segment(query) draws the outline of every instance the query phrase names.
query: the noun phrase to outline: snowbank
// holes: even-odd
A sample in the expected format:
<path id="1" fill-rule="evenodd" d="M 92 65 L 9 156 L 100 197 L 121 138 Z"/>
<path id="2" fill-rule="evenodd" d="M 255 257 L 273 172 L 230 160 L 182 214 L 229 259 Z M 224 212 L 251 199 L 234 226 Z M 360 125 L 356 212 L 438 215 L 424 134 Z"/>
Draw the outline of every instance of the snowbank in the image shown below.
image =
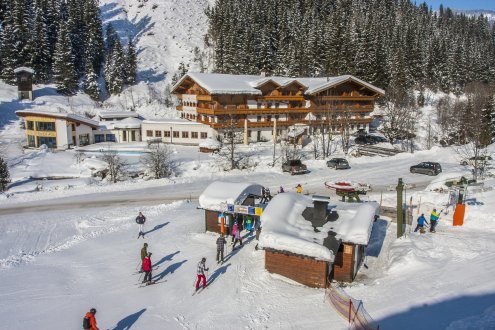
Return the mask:
<path id="1" fill-rule="evenodd" d="M 210 138 L 203 140 L 199 145 L 200 148 L 215 149 L 220 149 L 221 147 L 221 143 L 217 140 Z"/>
<path id="2" fill-rule="evenodd" d="M 294 193 L 283 193 L 275 196 L 270 202 L 264 211 L 261 217 L 263 228 L 259 241 L 259 246 L 265 248 L 269 248 L 293 253 L 313 257 L 320 260 L 333 261 L 335 257 L 329 249 L 322 245 L 324 240 L 328 235 L 329 226 L 330 222 L 325 225 L 320 232 L 315 232 L 314 228 L 311 222 L 303 218 L 302 214 L 305 209 L 314 205 L 310 197 Z"/>
<path id="3" fill-rule="evenodd" d="M 226 204 L 241 204 L 250 195 L 261 196 L 262 186 L 257 184 L 249 183 L 236 183 L 215 181 L 209 185 L 199 197 L 199 203 L 202 209 L 217 211 L 226 211 Z"/>
<path id="4" fill-rule="evenodd" d="M 372 202 L 365 203 L 341 203 L 337 204 L 335 210 L 338 215 L 338 220 L 332 223 L 331 230 L 337 234 L 335 238 L 343 240 L 341 242 L 363 245 L 368 245 L 372 230 L 375 216 L 377 214 L 379 207 L 378 203 Z"/>

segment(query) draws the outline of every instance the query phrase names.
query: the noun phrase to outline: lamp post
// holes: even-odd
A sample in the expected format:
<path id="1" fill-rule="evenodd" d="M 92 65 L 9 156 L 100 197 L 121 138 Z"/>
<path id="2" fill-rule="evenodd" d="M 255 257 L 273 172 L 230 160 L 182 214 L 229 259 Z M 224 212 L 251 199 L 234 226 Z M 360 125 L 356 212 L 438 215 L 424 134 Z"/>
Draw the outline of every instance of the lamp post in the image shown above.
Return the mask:
<path id="1" fill-rule="evenodd" d="M 403 201 L 402 199 L 404 186 L 403 183 L 402 178 L 398 178 L 398 184 L 396 188 L 397 194 L 397 238 L 400 238 L 403 234 Z"/>

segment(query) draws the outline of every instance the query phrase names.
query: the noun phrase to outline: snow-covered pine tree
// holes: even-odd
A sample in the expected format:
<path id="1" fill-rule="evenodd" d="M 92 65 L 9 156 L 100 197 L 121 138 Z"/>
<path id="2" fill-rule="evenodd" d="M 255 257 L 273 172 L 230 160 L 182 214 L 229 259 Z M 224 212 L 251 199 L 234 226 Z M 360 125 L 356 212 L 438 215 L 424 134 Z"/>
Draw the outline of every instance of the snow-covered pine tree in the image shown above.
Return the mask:
<path id="1" fill-rule="evenodd" d="M 100 12 L 97 0 L 85 0 L 84 11 L 85 34 L 84 38 L 85 42 L 85 52 L 86 50 L 85 58 L 86 62 L 92 63 L 94 73 L 98 75 L 100 74 L 104 57 L 104 45 L 102 28 L 102 24 L 100 16 Z"/>
<path id="2" fill-rule="evenodd" d="M 132 85 L 136 83 L 137 63 L 137 57 L 135 48 L 130 38 L 129 39 L 127 49 L 125 57 L 125 83 L 128 85 Z"/>
<path id="3" fill-rule="evenodd" d="M 94 72 L 93 66 L 88 62 L 86 65 L 86 70 L 84 84 L 84 89 L 85 93 L 89 95 L 93 100 L 97 101 L 100 99 L 101 91 L 99 85 L 98 79 L 98 75 Z"/>
<path id="4" fill-rule="evenodd" d="M 59 30 L 58 38 L 55 49 L 53 67 L 53 79 L 57 86 L 57 90 L 62 94 L 71 95 L 77 91 L 78 85 L 78 78 L 74 63 L 74 57 L 68 29 L 68 24 L 63 20 L 61 20 Z"/>
<path id="5" fill-rule="evenodd" d="M 2 156 L 0 156 L 0 191 L 4 191 L 7 190 L 7 186 L 10 182 L 10 176 L 7 164 L 6 162 Z"/>
<path id="6" fill-rule="evenodd" d="M 50 60 L 50 48 L 47 29 L 43 12 L 42 7 L 37 7 L 34 22 L 34 29 L 30 43 L 37 45 L 33 49 L 31 61 L 34 72 L 34 79 L 36 83 L 48 83 L 50 78 L 51 71 Z"/>
<path id="7" fill-rule="evenodd" d="M 18 66 L 16 50 L 15 43 L 16 45 L 16 39 L 14 26 L 12 20 L 12 12 L 9 10 L 7 10 L 2 24 L 2 28 L 0 34 L 1 45 L 2 47 L 0 50 L 0 56 L 2 59 L 2 70 L 0 76 L 1 79 L 10 84 L 15 84 L 16 82 L 14 70 Z"/>
<path id="8" fill-rule="evenodd" d="M 120 42 L 118 39 L 111 42 L 113 47 L 107 51 L 107 58 L 105 64 L 104 77 L 105 75 L 105 82 L 107 90 L 110 94 L 117 94 L 121 92 L 123 88 L 124 84 L 125 76 L 125 56 Z"/>

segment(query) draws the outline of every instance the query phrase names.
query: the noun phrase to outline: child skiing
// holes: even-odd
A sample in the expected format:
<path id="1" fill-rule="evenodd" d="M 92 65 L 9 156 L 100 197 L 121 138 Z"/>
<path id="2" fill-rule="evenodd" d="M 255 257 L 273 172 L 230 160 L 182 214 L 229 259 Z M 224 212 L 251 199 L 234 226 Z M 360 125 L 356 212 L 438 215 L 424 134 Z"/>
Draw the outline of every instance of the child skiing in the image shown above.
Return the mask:
<path id="1" fill-rule="evenodd" d="M 422 213 L 420 217 L 418 217 L 417 221 L 417 225 L 414 231 L 414 232 L 418 232 L 416 231 L 420 230 L 420 233 L 424 233 L 425 232 L 424 227 L 425 222 L 427 225 L 428 223 L 424 217 L 424 213 Z"/>
<path id="2" fill-rule="evenodd" d="M 237 243 L 239 242 L 241 247 L 243 245 L 242 240 L 242 238 L 240 230 L 237 230 L 234 237 L 235 237 L 235 238 L 232 250 L 234 250 Z"/>
<path id="3" fill-rule="evenodd" d="M 206 263 L 206 259 L 204 256 L 201 261 L 198 263 L 197 270 L 197 279 L 195 287 L 197 292 L 199 290 L 200 282 L 201 280 L 202 282 L 202 287 L 203 289 L 206 288 L 206 280 L 205 271 L 208 271 L 209 269 L 210 268 L 206 268 L 205 261 Z"/>
<path id="4" fill-rule="evenodd" d="M 95 308 L 91 308 L 89 312 L 88 311 L 83 319 L 83 329 L 90 330 L 99 330 L 98 326 L 97 328 L 97 323 L 95 318 L 96 310 Z"/>
<path id="5" fill-rule="evenodd" d="M 136 218 L 136 222 L 139 226 L 139 230 L 138 239 L 142 236 L 143 238 L 143 240 L 145 235 L 144 232 L 144 224 L 146 220 L 146 217 L 141 213 L 143 212 L 139 212 L 139 214 Z"/>
<path id="6" fill-rule="evenodd" d="M 224 247 L 226 243 L 226 241 L 223 235 L 223 234 L 219 236 L 216 241 L 217 249 L 217 253 L 216 257 L 217 263 L 224 262 Z M 220 257 L 222 258 L 219 258 Z"/>
<path id="7" fill-rule="evenodd" d="M 439 217 L 439 213 L 437 213 L 436 209 L 433 209 L 430 216 L 430 224 L 431 222 L 430 228 L 430 232 L 434 233 L 436 232 L 435 229 L 437 225 Z"/>
<path id="8" fill-rule="evenodd" d="M 302 194 L 303 189 L 302 188 L 301 184 L 298 184 L 296 187 L 296 191 L 298 194 Z"/>
<path id="9" fill-rule="evenodd" d="M 151 257 L 152 253 L 148 253 L 146 257 L 143 260 L 142 265 L 142 269 L 145 273 L 145 275 L 142 283 L 144 284 L 145 283 L 148 285 L 152 283 L 151 278 L 152 280 L 152 266 Z"/>

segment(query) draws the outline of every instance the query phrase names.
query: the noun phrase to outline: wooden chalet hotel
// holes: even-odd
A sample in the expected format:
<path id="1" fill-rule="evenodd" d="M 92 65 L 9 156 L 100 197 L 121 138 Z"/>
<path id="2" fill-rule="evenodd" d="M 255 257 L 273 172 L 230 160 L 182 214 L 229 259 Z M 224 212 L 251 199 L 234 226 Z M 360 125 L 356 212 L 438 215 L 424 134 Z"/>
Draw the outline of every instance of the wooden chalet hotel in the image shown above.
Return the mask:
<path id="1" fill-rule="evenodd" d="M 368 131 L 372 119 L 369 114 L 373 111 L 376 98 L 386 93 L 381 89 L 350 75 L 322 78 L 293 78 L 273 76 L 237 75 L 202 73 L 188 73 L 181 78 L 173 88 L 173 94 L 177 96 L 181 103 L 177 108 L 182 118 L 208 125 L 218 134 L 222 134 L 222 129 L 234 125 L 240 130 L 244 130 L 244 142 L 267 141 L 273 138 L 274 126 L 278 136 L 285 136 L 293 125 L 313 127 L 324 123 L 337 133 L 345 126 L 354 131 L 361 129 Z"/>

